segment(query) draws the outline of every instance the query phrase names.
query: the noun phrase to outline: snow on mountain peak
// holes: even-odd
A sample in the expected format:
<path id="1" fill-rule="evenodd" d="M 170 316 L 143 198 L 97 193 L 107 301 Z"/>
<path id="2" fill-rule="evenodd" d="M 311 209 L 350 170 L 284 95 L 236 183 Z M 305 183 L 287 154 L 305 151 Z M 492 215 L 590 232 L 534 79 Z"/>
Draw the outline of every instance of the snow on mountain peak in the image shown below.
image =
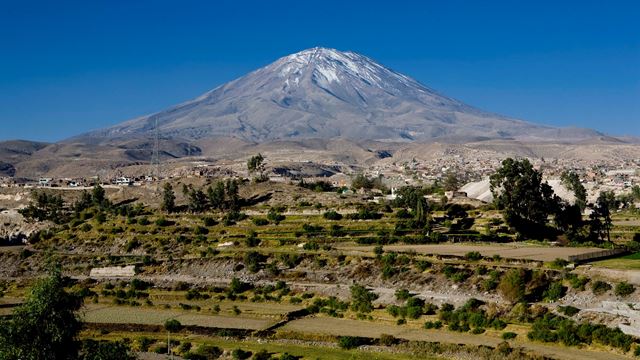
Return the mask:
<path id="1" fill-rule="evenodd" d="M 344 52 L 328 48 L 315 47 L 295 53 L 280 59 L 275 63 L 279 68 L 279 75 L 286 79 L 286 84 L 298 83 L 301 76 L 311 70 L 313 79 L 322 86 L 327 86 L 333 83 L 339 84 L 343 81 L 351 82 L 355 81 L 362 82 L 369 86 L 374 86 L 382 89 L 395 88 L 400 84 L 409 87 L 417 87 L 424 91 L 424 87 L 414 80 L 384 67 L 367 57 L 350 51 Z"/>

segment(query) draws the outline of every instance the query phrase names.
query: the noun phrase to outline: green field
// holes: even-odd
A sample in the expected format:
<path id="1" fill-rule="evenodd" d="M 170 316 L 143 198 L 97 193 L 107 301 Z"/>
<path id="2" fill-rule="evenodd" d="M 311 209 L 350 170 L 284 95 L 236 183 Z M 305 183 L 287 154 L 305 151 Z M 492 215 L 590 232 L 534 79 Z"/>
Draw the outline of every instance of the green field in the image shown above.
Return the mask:
<path id="1" fill-rule="evenodd" d="M 592 265 L 595 266 L 614 269 L 629 270 L 640 270 L 640 252 L 635 253 L 621 257 L 610 259 L 593 262 Z"/>

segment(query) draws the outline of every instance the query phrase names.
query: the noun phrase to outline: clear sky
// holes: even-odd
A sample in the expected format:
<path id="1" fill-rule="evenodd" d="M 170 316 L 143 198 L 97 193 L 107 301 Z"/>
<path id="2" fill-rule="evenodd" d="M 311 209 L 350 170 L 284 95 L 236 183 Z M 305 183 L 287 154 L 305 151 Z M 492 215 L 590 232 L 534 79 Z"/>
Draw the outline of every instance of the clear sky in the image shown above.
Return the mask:
<path id="1" fill-rule="evenodd" d="M 614 135 L 640 135 L 640 1 L 371 1 L 159 1 L 126 0 L 95 1 L 20 1 L 0 0 L 0 140 L 17 138 L 56 141 L 92 129 L 104 127 L 182 102 L 290 53 L 317 46 L 360 52 L 445 94 L 486 110 L 547 125 L 591 127 Z"/>

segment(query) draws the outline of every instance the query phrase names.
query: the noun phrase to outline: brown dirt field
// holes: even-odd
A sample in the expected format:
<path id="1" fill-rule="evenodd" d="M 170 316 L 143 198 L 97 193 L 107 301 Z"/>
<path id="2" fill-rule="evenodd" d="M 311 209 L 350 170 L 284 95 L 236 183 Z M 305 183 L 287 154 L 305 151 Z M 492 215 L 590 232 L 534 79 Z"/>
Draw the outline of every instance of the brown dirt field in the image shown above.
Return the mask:
<path id="1" fill-rule="evenodd" d="M 543 261 L 552 261 L 558 258 L 567 260 L 569 256 L 585 254 L 601 251 L 603 249 L 595 248 L 546 247 L 521 244 L 488 245 L 476 244 L 426 244 L 422 245 L 390 245 L 384 246 L 384 250 L 401 252 L 414 251 L 419 254 L 449 255 L 456 256 L 463 256 L 472 251 L 477 251 L 487 258 L 495 255 L 499 255 L 503 258 L 521 259 Z M 337 248 L 344 251 L 358 251 L 373 252 L 373 246 L 345 246 Z"/>
<path id="2" fill-rule="evenodd" d="M 175 310 L 151 309 L 138 307 L 112 306 L 104 307 L 90 307 L 84 311 L 82 319 L 86 322 L 93 323 L 126 323 L 150 325 L 162 325 L 167 319 L 175 319 L 179 321 L 184 325 L 192 325 L 208 327 L 257 330 L 266 328 L 276 322 L 275 320 L 236 316 L 209 315 L 195 312 Z"/>
<path id="3" fill-rule="evenodd" d="M 399 338 L 410 340 L 463 344 L 476 346 L 481 345 L 495 346 L 502 341 L 499 337 L 484 335 L 474 335 L 467 333 L 460 333 L 441 330 L 430 330 L 385 324 L 366 321 L 321 317 L 306 318 L 293 321 L 284 326 L 282 330 L 321 334 L 373 337 L 378 337 L 382 334 L 389 334 Z M 560 359 L 572 360 L 585 359 L 605 360 L 630 359 L 625 356 L 609 352 L 573 348 L 520 341 L 511 341 L 513 345 L 522 347 L 533 351 L 538 354 Z"/>

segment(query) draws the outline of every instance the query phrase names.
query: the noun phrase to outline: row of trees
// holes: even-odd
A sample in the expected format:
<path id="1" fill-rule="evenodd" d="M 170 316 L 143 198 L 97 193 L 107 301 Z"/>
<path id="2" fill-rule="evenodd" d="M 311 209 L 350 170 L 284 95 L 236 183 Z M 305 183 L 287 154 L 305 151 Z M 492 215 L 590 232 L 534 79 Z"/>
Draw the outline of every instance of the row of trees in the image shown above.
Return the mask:
<path id="1" fill-rule="evenodd" d="M 106 211 L 114 209 L 113 205 L 106 196 L 106 192 L 100 185 L 96 185 L 91 191 L 84 190 L 81 194 L 80 199 L 70 206 L 66 205 L 61 195 L 52 193 L 45 191 L 35 191 L 32 195 L 33 200 L 24 208 L 18 211 L 28 220 L 47 221 L 51 221 L 57 224 L 61 224 L 67 222 L 71 216 L 77 216 L 85 210 L 94 207 L 99 211 Z"/>
<path id="2" fill-rule="evenodd" d="M 225 182 L 219 181 L 203 190 L 195 188 L 190 185 L 183 185 L 182 191 L 187 201 L 187 208 L 190 212 L 197 213 L 213 210 L 228 210 L 237 211 L 242 205 L 242 200 L 239 195 L 239 181 L 232 179 L 227 179 Z M 164 185 L 161 205 L 161 209 L 166 212 L 173 212 L 177 210 L 175 193 L 171 184 L 167 183 Z"/>
<path id="3" fill-rule="evenodd" d="M 502 162 L 501 166 L 490 178 L 491 190 L 494 196 L 495 205 L 503 211 L 505 221 L 521 235 L 525 237 L 538 238 L 551 238 L 559 232 L 566 233 L 572 241 L 610 241 L 610 231 L 612 226 L 611 213 L 619 204 L 613 192 L 602 192 L 594 204 L 587 203 L 586 191 L 577 174 L 572 172 L 565 172 L 561 178 L 563 184 L 574 193 L 576 201 L 572 204 L 555 195 L 550 185 L 542 180 L 542 173 L 534 169 L 531 163 L 527 159 L 519 160 L 508 158 Z M 592 210 L 588 221 L 583 220 L 582 213 L 587 208 Z M 551 227 L 550 218 L 554 220 Z"/>

